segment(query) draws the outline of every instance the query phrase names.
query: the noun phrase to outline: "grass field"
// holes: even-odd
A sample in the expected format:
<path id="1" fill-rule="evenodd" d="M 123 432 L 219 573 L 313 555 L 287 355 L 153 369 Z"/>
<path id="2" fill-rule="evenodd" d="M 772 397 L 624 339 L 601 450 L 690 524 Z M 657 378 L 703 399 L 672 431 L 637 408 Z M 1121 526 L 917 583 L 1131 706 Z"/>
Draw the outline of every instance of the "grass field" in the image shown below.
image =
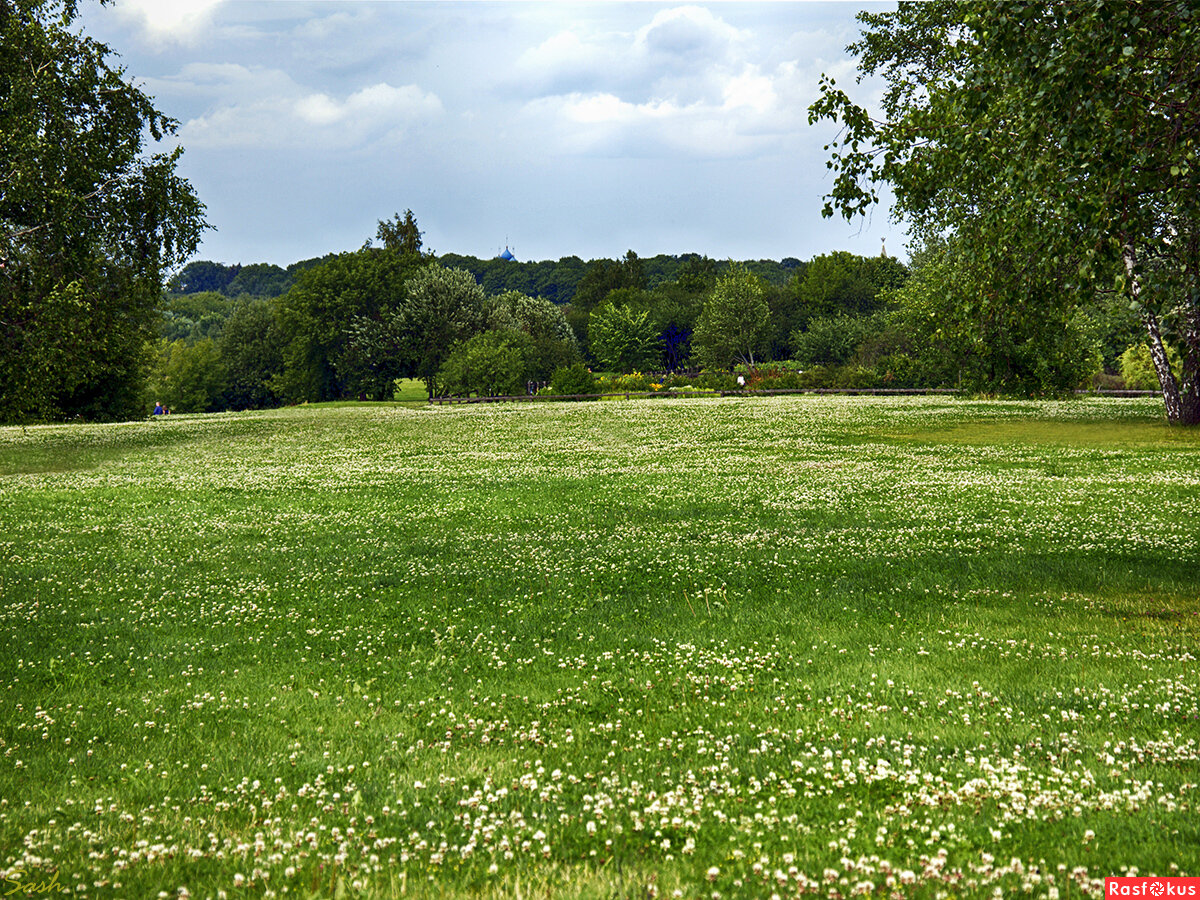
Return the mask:
<path id="1" fill-rule="evenodd" d="M 417 408 L 381 405 L 187 417 L 120 425 L 0 429 L 0 859 L 10 896 L 59 891 L 80 897 L 790 897 L 1101 896 L 1106 874 L 1200 874 L 1200 433 L 1166 429 L 1153 400 L 993 403 L 950 399 L 784 398 Z"/>

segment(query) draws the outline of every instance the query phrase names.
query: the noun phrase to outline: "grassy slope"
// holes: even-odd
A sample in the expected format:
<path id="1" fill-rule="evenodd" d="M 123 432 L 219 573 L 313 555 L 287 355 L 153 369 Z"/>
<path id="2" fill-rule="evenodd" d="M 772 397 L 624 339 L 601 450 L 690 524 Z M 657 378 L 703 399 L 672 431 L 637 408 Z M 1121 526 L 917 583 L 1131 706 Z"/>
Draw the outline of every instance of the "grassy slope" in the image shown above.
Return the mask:
<path id="1" fill-rule="evenodd" d="M 1165 430 L 1150 402 L 966 403 L 937 399 L 785 399 L 414 409 L 381 406 L 290 410 L 109 426 L 0 430 L 0 611 L 7 635 L 0 712 L 0 853 L 13 877 L 51 877 L 83 896 L 148 896 L 185 886 L 193 895 L 451 894 L 752 895 L 897 883 L 905 895 L 1098 889 L 1096 878 L 1128 870 L 1200 873 L 1198 690 L 1200 435 Z"/>

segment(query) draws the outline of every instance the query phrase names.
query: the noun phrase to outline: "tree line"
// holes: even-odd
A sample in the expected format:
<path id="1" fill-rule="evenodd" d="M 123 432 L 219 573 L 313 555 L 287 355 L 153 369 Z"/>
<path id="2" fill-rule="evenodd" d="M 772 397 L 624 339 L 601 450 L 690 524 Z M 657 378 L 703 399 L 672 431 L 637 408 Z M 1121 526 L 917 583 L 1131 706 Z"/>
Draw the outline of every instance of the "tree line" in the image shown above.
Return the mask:
<path id="1" fill-rule="evenodd" d="M 558 371 L 581 368 L 616 373 L 685 373 L 688 381 L 731 387 L 734 367 L 754 373 L 756 386 L 868 387 L 954 387 L 975 392 L 1050 395 L 1096 384 L 1145 387 L 1147 364 L 1139 348 L 1137 317 L 1121 304 L 1099 303 L 1034 329 L 996 319 L 988 340 L 971 339 L 958 310 L 940 290 L 946 252 L 922 251 L 909 267 L 888 256 L 866 257 L 840 251 L 786 264 L 788 279 L 774 282 L 755 271 L 755 263 L 713 260 L 696 254 L 670 258 L 672 278 L 652 283 L 646 262 L 631 250 L 620 260 L 592 260 L 572 282 L 570 302 L 562 304 L 511 288 L 489 293 L 477 272 L 447 265 L 464 257 L 426 253 L 415 217 L 410 210 L 380 223 L 374 244 L 296 267 L 288 291 L 274 296 L 228 297 L 214 290 L 166 295 L 164 328 L 150 382 L 155 398 L 180 411 L 221 410 L 304 402 L 392 399 L 399 379 L 420 378 L 429 397 L 445 393 L 488 395 L 519 393 L 551 382 Z M 206 283 L 190 276 L 176 285 Z"/>
<path id="2" fill-rule="evenodd" d="M 0 125 L 6 169 L 0 176 L 0 422 L 130 418 L 144 415 L 156 399 L 177 410 L 235 409 L 311 401 L 390 398 L 399 379 L 420 378 L 429 392 L 504 393 L 552 380 L 557 372 L 683 372 L 720 380 L 741 365 L 754 381 L 766 370 L 801 386 L 946 386 L 993 394 L 1048 395 L 1091 384 L 1159 387 L 1169 422 L 1200 423 L 1200 242 L 1196 156 L 1200 135 L 1200 22 L 1187 0 L 1035 6 L 938 0 L 860 16 L 865 33 L 851 49 L 886 85 L 883 119 L 874 119 L 827 79 L 809 118 L 840 121 L 845 131 L 830 147 L 835 180 L 825 212 L 855 216 L 877 201 L 877 185 L 887 183 L 916 236 L 910 262 L 835 252 L 804 261 L 716 261 L 697 255 L 525 263 L 429 253 L 411 211 L 380 222 L 373 244 L 286 267 L 191 262 L 206 225 L 203 204 L 176 170 L 182 150 L 148 154 L 145 145 L 172 133 L 177 126 L 109 61 L 110 49 L 73 29 L 72 0 L 0 0 Z"/>
<path id="3" fill-rule="evenodd" d="M 498 295 L 510 291 L 541 297 L 561 305 L 570 303 L 582 281 L 585 292 L 601 289 L 608 278 L 605 269 L 620 262 L 612 260 L 583 260 L 577 256 L 564 257 L 556 261 L 519 261 L 499 257 L 487 259 L 454 253 L 437 254 L 438 261 L 446 268 L 462 269 L 472 274 L 488 295 Z M 228 265 L 207 260 L 191 261 L 166 282 L 166 292 L 170 295 L 213 293 L 232 299 L 244 296 L 269 298 L 285 294 L 295 282 L 297 273 L 330 259 L 330 255 L 301 261 L 283 267 L 266 263 Z M 702 259 L 697 253 L 678 255 L 663 254 L 639 260 L 646 286 L 651 287 L 677 280 L 684 270 Z M 766 283 L 783 286 L 804 265 L 796 258 L 786 258 L 781 261 L 767 260 L 746 261 L 744 265 Z M 727 263 L 718 260 L 718 269 Z"/>
<path id="4" fill-rule="evenodd" d="M 567 284 L 542 283 L 554 296 L 571 296 L 566 304 L 521 291 L 494 277 L 488 291 L 486 273 L 455 265 L 471 258 L 426 253 L 414 215 L 410 211 L 379 223 L 375 244 L 287 267 L 228 266 L 207 262 L 188 264 L 168 285 L 163 304 L 163 328 L 148 389 L 155 399 L 180 412 L 347 399 L 390 399 L 399 378 L 421 378 L 430 396 L 440 392 L 505 393 L 548 382 L 556 370 L 579 363 L 611 371 L 671 371 L 704 366 L 728 369 L 737 361 L 789 358 L 798 335 L 829 314 L 866 315 L 876 310 L 879 291 L 901 285 L 907 272 L 900 262 L 836 253 L 812 261 L 717 261 L 695 254 L 642 260 L 631 250 L 620 260 L 592 260 L 579 271 L 571 263 L 519 264 L 498 259 L 523 279 L 531 271 L 566 272 Z M 715 318 L 723 303 L 728 313 L 752 298 L 740 330 Z M 841 361 L 842 351 L 814 346 L 810 336 L 806 353 L 815 361 Z M 264 290 L 231 296 L 248 269 Z"/>

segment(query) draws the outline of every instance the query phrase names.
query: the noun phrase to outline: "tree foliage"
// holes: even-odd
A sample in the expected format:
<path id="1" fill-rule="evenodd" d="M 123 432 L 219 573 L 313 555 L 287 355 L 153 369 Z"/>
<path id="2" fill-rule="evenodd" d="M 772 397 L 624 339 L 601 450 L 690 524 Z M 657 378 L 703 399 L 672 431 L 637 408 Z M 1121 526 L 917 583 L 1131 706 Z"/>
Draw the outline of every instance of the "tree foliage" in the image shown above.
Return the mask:
<path id="1" fill-rule="evenodd" d="M 912 276 L 900 289 L 887 295 L 898 306 L 894 315 L 911 344 L 920 347 L 919 362 L 925 382 L 961 387 L 969 391 L 1029 396 L 1062 394 L 1084 386 L 1101 367 L 1102 359 L 1087 318 L 1076 304 L 1061 302 L 1056 293 L 1068 291 L 1061 281 L 1048 280 L 1009 292 L 1014 281 L 1007 272 L 991 272 L 961 253 L 956 242 L 932 241 L 914 254 Z"/>
<path id="2" fill-rule="evenodd" d="M 490 330 L 513 330 L 529 336 L 530 348 L 526 357 L 526 378 L 535 382 L 547 382 L 556 369 L 578 361 L 580 354 L 578 341 L 564 314 L 563 308 L 542 297 L 532 297 L 516 291 L 508 291 L 498 297 L 488 298 L 485 303 L 485 321 Z"/>
<path id="3" fill-rule="evenodd" d="M 181 339 L 193 344 L 206 337 L 217 338 L 237 306 L 236 302 L 219 293 L 206 291 L 198 293 L 183 295 L 166 295 L 161 306 L 161 328 L 163 336 L 170 341 Z"/>
<path id="4" fill-rule="evenodd" d="M 276 319 L 269 303 L 261 300 L 244 300 L 239 303 L 224 327 L 217 343 L 222 365 L 227 375 L 227 380 L 223 390 L 223 405 L 236 410 L 277 406 L 279 399 L 272 387 L 283 368 L 282 339 Z"/>
<path id="5" fill-rule="evenodd" d="M 241 269 L 240 265 L 227 266 L 213 261 L 201 260 L 190 262 L 186 265 L 168 281 L 166 286 L 168 291 L 179 294 L 191 294 L 207 292 L 227 294 L 227 288 Z"/>
<path id="6" fill-rule="evenodd" d="M 292 277 L 282 268 L 272 264 L 258 263 L 239 267 L 237 273 L 225 287 L 225 292 L 232 298 L 249 297 L 271 297 L 278 296 L 286 292 L 292 283 Z"/>
<path id="7" fill-rule="evenodd" d="M 464 396 L 509 396 L 525 393 L 529 379 L 530 362 L 534 352 L 533 339 L 526 333 L 511 329 L 482 331 L 461 343 L 449 354 L 438 375 L 439 386 L 449 394 Z"/>
<path id="8" fill-rule="evenodd" d="M 293 288 L 276 302 L 277 316 L 286 345 L 283 350 L 284 370 L 273 386 L 276 394 L 290 402 L 335 400 L 383 394 L 389 397 L 392 382 L 401 374 L 397 347 L 388 348 L 391 337 L 381 325 L 392 316 L 406 298 L 406 281 L 422 264 L 416 257 L 366 247 L 358 251 L 338 255 L 300 273 Z"/>
<path id="9" fill-rule="evenodd" d="M 859 15 L 866 28 L 852 50 L 860 55 L 860 71 L 885 79 L 881 119 L 874 119 L 828 79 L 822 79 L 822 97 L 810 108 L 810 120 L 830 118 L 843 124 L 842 136 L 829 147 L 836 179 L 824 212 L 855 216 L 878 201 L 878 186 L 887 183 L 895 193 L 895 212 L 924 236 L 954 234 L 966 261 L 1004 283 L 1000 291 L 970 291 L 969 303 L 1006 307 L 1010 316 L 1062 318 L 1077 304 L 1093 300 L 1097 288 L 1117 286 L 1142 314 L 1169 422 L 1200 423 L 1200 31 L 1200 19 L 1191 0 L 1115 3 L 1093 0 L 1063 4 L 934 1 L 900 4 L 896 11 Z M 1171 374 L 1165 345 L 1173 341 L 1184 351 L 1180 379 Z M 1019 310 L 1010 305 L 1015 298 L 1028 297 L 1050 278 L 1056 286 Z"/>
<path id="10" fill-rule="evenodd" d="M 604 368 L 623 373 L 646 370 L 659 365 L 662 349 L 658 332 L 647 309 L 634 303 L 610 299 L 592 312 L 589 318 L 589 340 L 592 353 Z"/>
<path id="11" fill-rule="evenodd" d="M 572 307 L 582 314 L 588 315 L 602 303 L 614 289 L 628 288 L 641 291 L 648 288 L 643 264 L 634 251 L 629 250 L 623 260 L 596 260 L 591 263 L 579 284 L 572 299 Z"/>
<path id="12" fill-rule="evenodd" d="M 735 363 L 741 363 L 753 368 L 766 338 L 770 319 L 770 311 L 761 282 L 745 266 L 735 263 L 718 279 L 704 306 L 693 335 L 693 355 L 702 366 L 715 369 L 727 369 Z"/>
<path id="13" fill-rule="evenodd" d="M 149 382 L 150 402 L 163 404 L 173 412 L 194 413 L 213 411 L 219 408 L 222 393 L 226 383 L 226 374 L 218 348 L 212 339 L 205 338 L 193 344 L 181 340 L 161 342 Z"/>
<path id="14" fill-rule="evenodd" d="M 1128 346 L 1119 359 L 1119 371 L 1125 388 L 1132 390 L 1155 390 L 1158 386 L 1158 377 L 1148 344 L 1142 342 Z M 1168 350 L 1168 358 L 1173 370 L 1178 372 L 1180 361 L 1178 354 Z"/>
<path id="15" fill-rule="evenodd" d="M 571 365 L 557 369 L 553 374 L 551 380 L 551 388 L 555 394 L 566 395 L 584 395 L 597 393 L 597 380 L 594 374 L 581 362 L 577 362 Z"/>
<path id="16" fill-rule="evenodd" d="M 403 215 L 395 214 L 391 220 L 382 220 L 378 223 L 377 236 L 387 250 L 418 257 L 422 252 L 423 234 L 419 229 L 411 209 L 407 209 Z"/>
<path id="17" fill-rule="evenodd" d="M 485 303 L 485 316 L 489 329 L 509 329 L 519 331 L 536 338 L 546 338 L 562 341 L 573 346 L 577 345 L 577 338 L 567 321 L 562 308 L 542 297 L 532 297 L 517 291 L 507 291 L 497 297 L 488 297 Z"/>
<path id="18" fill-rule="evenodd" d="M 153 338 L 163 274 L 193 253 L 204 225 L 203 208 L 189 184 L 175 173 L 181 151 L 142 155 L 146 138 L 157 141 L 175 130 L 176 123 L 155 109 L 150 99 L 109 62 L 110 48 L 72 29 L 76 11 L 74 0 L 0 0 L 0 369 L 0 419 L 12 421 L 77 415 L 99 418 L 132 416 L 140 403 L 148 340 Z"/>
<path id="19" fill-rule="evenodd" d="M 841 251 L 820 255 L 811 260 L 797 280 L 797 295 L 803 321 L 820 316 L 830 316 L 839 314 L 864 315 L 875 311 L 880 305 L 878 298 L 882 292 L 899 288 L 907 278 L 907 269 L 902 263 L 889 257 L 865 257 Z"/>
<path id="20" fill-rule="evenodd" d="M 813 319 L 805 330 L 794 332 L 792 359 L 803 366 L 822 365 L 847 365 L 865 341 L 872 335 L 882 330 L 885 326 L 887 315 L 883 310 L 869 316 L 854 315 L 845 312 Z"/>
<path id="21" fill-rule="evenodd" d="M 485 324 L 485 295 L 473 277 L 465 270 L 447 269 L 434 262 L 415 271 L 406 283 L 407 296 L 392 314 L 385 326 L 386 332 L 394 337 L 407 373 L 423 380 L 430 398 L 438 392 L 437 378 L 439 370 L 456 345 L 482 330 Z"/>

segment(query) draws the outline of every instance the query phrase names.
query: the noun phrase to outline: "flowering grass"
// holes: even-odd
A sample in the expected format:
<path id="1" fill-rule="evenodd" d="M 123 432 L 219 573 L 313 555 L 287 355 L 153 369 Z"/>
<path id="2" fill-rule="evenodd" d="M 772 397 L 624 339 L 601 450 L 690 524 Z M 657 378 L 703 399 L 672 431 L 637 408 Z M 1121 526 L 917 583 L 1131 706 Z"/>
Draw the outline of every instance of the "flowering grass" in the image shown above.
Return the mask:
<path id="1" fill-rule="evenodd" d="M 790 397 L 500 406 L 303 408 L 113 425 L 0 429 L 0 684 L 0 891 L 98 897 L 819 897 L 1100 896 L 1106 874 L 1200 874 L 1200 679 L 1194 650 L 1200 630 L 1200 433 L 1166 429 L 1152 400 L 1089 400 L 1061 403 Z"/>

